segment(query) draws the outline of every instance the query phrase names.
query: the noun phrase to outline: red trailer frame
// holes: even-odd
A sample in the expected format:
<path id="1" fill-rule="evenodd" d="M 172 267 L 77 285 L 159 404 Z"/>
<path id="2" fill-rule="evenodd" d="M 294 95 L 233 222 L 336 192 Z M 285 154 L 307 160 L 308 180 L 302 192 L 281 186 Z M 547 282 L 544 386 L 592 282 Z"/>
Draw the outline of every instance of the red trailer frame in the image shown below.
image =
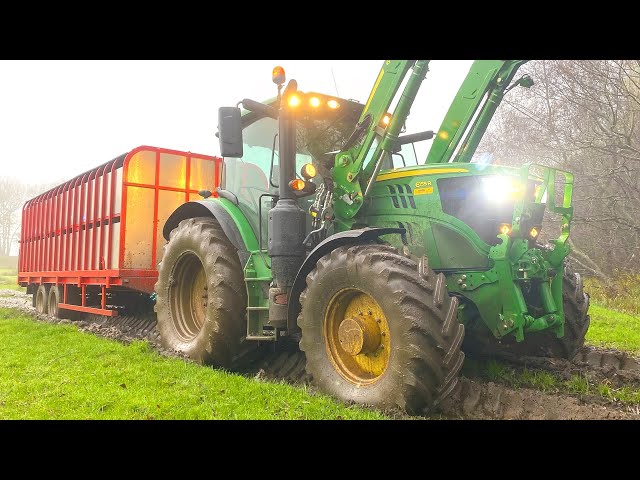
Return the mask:
<path id="1" fill-rule="evenodd" d="M 28 287 L 28 293 L 35 293 L 39 285 L 63 286 L 65 292 L 58 308 L 113 316 L 118 314 L 116 310 L 107 308 L 106 295 L 114 286 L 152 294 L 157 277 L 157 265 L 163 243 L 162 227 L 168 216 L 182 203 L 200 198 L 198 192 L 205 189 L 214 193 L 219 184 L 222 167 L 222 158 L 149 146 L 140 146 L 102 165 L 80 175 L 26 202 L 22 211 L 22 228 L 20 244 L 18 283 Z M 102 304 L 98 307 L 86 305 L 86 290 L 88 286 L 100 288 Z M 80 304 L 69 303 L 68 286 L 76 286 L 81 289 Z"/>

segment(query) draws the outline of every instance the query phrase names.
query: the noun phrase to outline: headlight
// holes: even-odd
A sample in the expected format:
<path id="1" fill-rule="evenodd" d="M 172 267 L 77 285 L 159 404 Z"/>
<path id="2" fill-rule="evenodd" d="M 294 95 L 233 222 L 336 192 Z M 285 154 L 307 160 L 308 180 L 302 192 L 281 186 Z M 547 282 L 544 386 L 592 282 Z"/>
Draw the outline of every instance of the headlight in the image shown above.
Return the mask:
<path id="1" fill-rule="evenodd" d="M 483 186 L 487 196 L 492 201 L 496 203 L 500 203 L 517 198 L 521 195 L 522 189 L 520 183 L 516 177 L 495 175 L 491 175 L 489 176 L 483 177 Z"/>

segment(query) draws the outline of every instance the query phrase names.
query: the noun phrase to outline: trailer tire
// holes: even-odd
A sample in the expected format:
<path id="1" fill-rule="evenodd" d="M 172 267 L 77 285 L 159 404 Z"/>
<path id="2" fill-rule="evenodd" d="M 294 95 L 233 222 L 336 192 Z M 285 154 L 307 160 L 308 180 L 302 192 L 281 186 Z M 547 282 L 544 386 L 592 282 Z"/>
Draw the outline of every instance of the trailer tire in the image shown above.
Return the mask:
<path id="1" fill-rule="evenodd" d="M 48 314 L 48 303 L 49 285 L 39 285 L 35 295 L 35 304 L 36 312 L 42 314 Z"/>
<path id="2" fill-rule="evenodd" d="M 47 299 L 47 304 L 48 314 L 53 316 L 57 318 L 61 318 L 60 313 L 59 307 L 60 299 L 62 298 L 61 287 L 54 285 L 50 287 Z"/>
<path id="3" fill-rule="evenodd" d="M 164 346 L 182 353 L 198 363 L 228 368 L 239 349 L 246 329 L 246 292 L 243 271 L 236 249 L 228 239 L 217 221 L 208 217 L 197 217 L 184 220 L 171 232 L 169 242 L 165 245 L 163 257 L 158 267 L 158 280 L 155 287 L 157 298 L 156 302 L 157 326 Z"/>
<path id="4" fill-rule="evenodd" d="M 340 247 L 321 258 L 306 279 L 307 286 L 300 298 L 303 307 L 297 322 L 302 331 L 300 347 L 307 357 L 307 371 L 321 390 L 342 400 L 392 409 L 399 408 L 411 414 L 419 414 L 436 406 L 454 390 L 465 355 L 460 349 L 464 336 L 464 326 L 457 321 L 458 298 L 448 296 L 444 274 L 436 274 L 424 263 L 419 270 L 417 263 L 402 255 L 394 247 L 372 244 Z"/>

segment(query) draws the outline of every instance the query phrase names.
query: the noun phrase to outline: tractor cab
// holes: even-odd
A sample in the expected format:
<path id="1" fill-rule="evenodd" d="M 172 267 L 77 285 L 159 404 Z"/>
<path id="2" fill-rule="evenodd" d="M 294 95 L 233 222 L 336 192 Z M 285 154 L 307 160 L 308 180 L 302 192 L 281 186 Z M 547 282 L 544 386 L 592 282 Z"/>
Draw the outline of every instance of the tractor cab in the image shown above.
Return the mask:
<path id="1" fill-rule="evenodd" d="M 265 246 L 267 239 L 267 214 L 279 192 L 280 149 L 278 136 L 279 126 L 277 115 L 271 116 L 267 113 L 278 112 L 280 100 L 276 97 L 261 103 L 274 109 L 270 111 L 254 111 L 246 109 L 241 110 L 238 121 L 241 134 L 241 157 L 225 156 L 221 182 L 221 194 L 235 203 L 245 215 L 255 234 Z M 330 176 L 330 170 L 333 166 L 335 151 L 339 150 L 353 130 L 364 106 L 358 102 L 311 92 L 307 93 L 296 92 L 296 96 L 289 99 L 290 111 L 294 111 L 296 124 L 295 175 L 298 180 L 313 182 L 317 188 Z M 313 202 L 313 194 L 298 198 L 301 209 L 308 211 Z M 309 164 L 313 165 L 313 178 L 303 178 L 303 167 Z M 257 104 L 245 99 L 242 104 L 250 108 Z M 307 232 L 311 225 L 312 216 L 307 216 Z"/>

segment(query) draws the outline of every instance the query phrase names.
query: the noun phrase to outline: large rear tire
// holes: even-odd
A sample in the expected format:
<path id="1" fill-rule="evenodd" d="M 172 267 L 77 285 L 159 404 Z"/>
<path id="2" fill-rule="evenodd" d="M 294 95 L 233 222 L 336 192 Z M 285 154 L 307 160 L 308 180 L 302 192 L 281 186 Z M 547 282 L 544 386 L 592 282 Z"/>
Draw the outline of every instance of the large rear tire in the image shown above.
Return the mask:
<path id="1" fill-rule="evenodd" d="M 155 289 L 157 294 L 156 306 L 158 331 L 164 346 L 183 353 L 198 363 L 228 368 L 239 348 L 246 328 L 246 293 L 243 274 L 236 248 L 232 245 L 215 219 L 203 216 L 182 221 L 171 233 L 158 269 L 159 274 Z"/>
<path id="2" fill-rule="evenodd" d="M 437 275 L 425 264 L 420 273 L 418 265 L 389 246 L 368 244 L 342 247 L 321 258 L 306 280 L 307 286 L 300 298 L 303 307 L 297 322 L 302 331 L 300 346 L 307 358 L 307 371 L 320 389 L 340 399 L 383 408 L 400 408 L 412 414 L 421 413 L 427 408 L 434 407 L 454 390 L 465 355 L 460 349 L 464 335 L 464 328 L 457 320 L 458 298 L 448 297 L 444 275 Z"/>

